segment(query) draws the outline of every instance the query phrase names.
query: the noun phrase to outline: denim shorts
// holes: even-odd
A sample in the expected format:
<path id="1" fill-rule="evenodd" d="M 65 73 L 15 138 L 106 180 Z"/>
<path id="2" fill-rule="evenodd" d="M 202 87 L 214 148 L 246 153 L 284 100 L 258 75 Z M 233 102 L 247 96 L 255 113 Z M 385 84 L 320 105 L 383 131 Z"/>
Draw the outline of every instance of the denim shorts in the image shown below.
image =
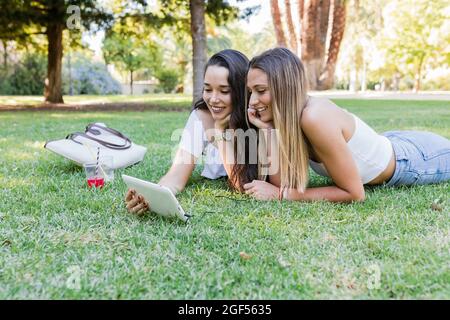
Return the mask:
<path id="1" fill-rule="evenodd" d="M 396 161 L 396 167 L 393 176 L 386 182 L 385 186 L 414 185 L 420 185 L 436 183 L 450 180 L 450 140 L 436 134 L 428 132 L 414 131 L 389 131 L 382 134 L 391 141 L 395 155 Z"/>

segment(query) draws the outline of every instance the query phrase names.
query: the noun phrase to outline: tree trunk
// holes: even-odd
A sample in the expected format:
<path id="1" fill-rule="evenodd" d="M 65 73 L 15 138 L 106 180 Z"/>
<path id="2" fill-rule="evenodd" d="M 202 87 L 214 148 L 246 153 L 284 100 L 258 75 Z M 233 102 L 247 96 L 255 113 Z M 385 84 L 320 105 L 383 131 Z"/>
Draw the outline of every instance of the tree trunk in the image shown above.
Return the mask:
<path id="1" fill-rule="evenodd" d="M 203 89 L 203 82 L 204 70 L 207 61 L 206 44 L 205 10 L 205 4 L 204 0 L 190 0 L 191 29 L 193 53 L 193 96 L 194 102 L 202 97 Z"/>
<path id="2" fill-rule="evenodd" d="M 301 44 L 301 57 L 305 66 L 306 76 L 308 80 L 309 89 L 315 90 L 319 78 L 322 66 L 324 53 L 318 47 L 319 43 L 318 38 L 320 31 L 320 27 L 319 8 L 320 0 L 304 0 L 304 13 L 302 21 Z"/>
<path id="3" fill-rule="evenodd" d="M 293 21 L 292 17 L 290 0 L 285 0 L 285 5 L 287 21 L 288 28 L 289 32 L 290 48 L 294 53 L 298 54 L 297 35 L 295 30 Z"/>
<path id="4" fill-rule="evenodd" d="M 298 0 L 298 8 L 299 26 L 299 31 L 300 49 L 299 56 L 301 56 L 302 51 L 301 47 L 303 42 L 302 35 L 302 26 L 304 14 L 304 0 Z"/>
<path id="5" fill-rule="evenodd" d="M 4 51 L 3 54 L 3 67 L 5 71 L 7 71 L 8 63 L 8 57 L 7 44 L 7 40 L 3 39 L 2 38 L 2 43 Z"/>
<path id="6" fill-rule="evenodd" d="M 330 0 L 321 0 L 320 2 L 318 16 L 319 14 L 320 22 L 320 28 L 319 35 L 320 49 L 324 51 L 325 53 L 326 49 L 326 43 L 329 24 L 330 4 Z"/>
<path id="7" fill-rule="evenodd" d="M 62 84 L 61 77 L 62 65 L 63 47 L 62 40 L 64 24 L 50 24 L 47 28 L 48 50 L 48 57 L 47 78 L 45 81 L 45 87 L 44 94 L 46 103 L 64 103 L 62 95 Z"/>
<path id="8" fill-rule="evenodd" d="M 365 92 L 367 88 L 367 70 L 366 63 L 364 60 L 363 65 L 361 77 L 361 92 Z"/>
<path id="9" fill-rule="evenodd" d="M 187 64 L 188 66 L 188 61 L 183 60 L 183 61 L 178 62 L 180 73 L 180 74 L 184 76 L 182 76 L 182 92 L 179 93 L 185 93 L 185 82 L 186 80 L 184 75 L 186 74 Z"/>
<path id="10" fill-rule="evenodd" d="M 72 96 L 73 94 L 73 86 L 72 79 L 71 62 L 71 58 L 70 49 L 68 52 L 68 68 L 69 86 L 69 95 Z"/>
<path id="11" fill-rule="evenodd" d="M 287 43 L 285 35 L 283 29 L 280 10 L 278 4 L 278 0 L 271 0 L 270 4 L 271 6 L 271 13 L 277 41 L 277 45 L 283 47 L 287 47 Z"/>
<path id="12" fill-rule="evenodd" d="M 133 76 L 133 70 L 130 70 L 130 94 L 133 95 L 133 81 L 134 83 Z"/>
<path id="13" fill-rule="evenodd" d="M 346 14 L 346 9 L 345 0 L 333 0 L 333 17 L 330 44 L 328 52 L 328 56 L 326 65 L 323 73 L 322 73 L 318 87 L 318 89 L 322 90 L 326 90 L 332 88 L 334 81 L 334 75 L 336 67 L 340 46 L 343 36 L 345 28 Z"/>
<path id="14" fill-rule="evenodd" d="M 417 71 L 415 78 L 414 87 L 414 92 L 417 93 L 420 91 L 421 87 L 421 78 L 422 68 L 425 56 L 423 54 L 420 58 L 418 66 Z"/>
<path id="15" fill-rule="evenodd" d="M 299 16 L 300 22 L 302 21 L 304 14 L 304 0 L 298 0 Z"/>
<path id="16" fill-rule="evenodd" d="M 357 78 L 357 71 L 354 65 L 351 66 L 349 81 L 349 91 L 353 93 L 357 92 L 357 86 L 356 88 Z"/>
<path id="17" fill-rule="evenodd" d="M 401 77 L 399 73 L 397 72 L 396 72 L 393 77 L 392 82 L 392 90 L 395 91 L 399 91 L 399 84 Z"/>

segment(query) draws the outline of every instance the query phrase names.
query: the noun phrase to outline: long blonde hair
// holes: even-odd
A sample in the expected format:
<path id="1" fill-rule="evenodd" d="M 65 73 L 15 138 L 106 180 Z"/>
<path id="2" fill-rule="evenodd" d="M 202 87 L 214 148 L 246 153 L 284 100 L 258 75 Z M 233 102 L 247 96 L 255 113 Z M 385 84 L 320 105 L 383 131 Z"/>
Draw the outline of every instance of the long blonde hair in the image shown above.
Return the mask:
<path id="1" fill-rule="evenodd" d="M 307 102 L 307 84 L 304 67 L 299 58 L 287 48 L 275 48 L 266 51 L 250 60 L 249 69 L 254 68 L 259 69 L 266 73 L 268 78 L 271 97 L 271 103 L 273 114 L 274 126 L 278 131 L 279 160 L 281 176 L 281 187 L 294 188 L 302 192 L 305 190 L 308 182 L 309 154 L 304 135 L 302 131 L 300 122 L 302 112 Z"/>

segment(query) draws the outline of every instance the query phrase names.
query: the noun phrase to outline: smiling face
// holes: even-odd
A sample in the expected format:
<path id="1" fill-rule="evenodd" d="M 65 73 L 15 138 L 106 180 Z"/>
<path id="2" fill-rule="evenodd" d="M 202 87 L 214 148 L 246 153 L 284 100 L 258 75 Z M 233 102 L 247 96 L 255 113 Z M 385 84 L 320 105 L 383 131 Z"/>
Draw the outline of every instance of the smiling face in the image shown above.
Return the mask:
<path id="1" fill-rule="evenodd" d="M 260 69 L 256 68 L 251 68 L 248 73 L 247 78 L 247 86 L 250 93 L 249 106 L 250 107 L 256 110 L 259 117 L 263 122 L 269 122 L 273 120 L 271 101 L 272 100 L 271 95 L 269 88 L 269 83 L 268 78 L 266 73 Z"/>
<path id="2" fill-rule="evenodd" d="M 228 82 L 229 70 L 224 67 L 211 65 L 207 69 L 204 78 L 204 83 L 203 98 L 215 121 L 224 119 L 231 113 L 233 108 L 232 105 L 231 88 Z"/>

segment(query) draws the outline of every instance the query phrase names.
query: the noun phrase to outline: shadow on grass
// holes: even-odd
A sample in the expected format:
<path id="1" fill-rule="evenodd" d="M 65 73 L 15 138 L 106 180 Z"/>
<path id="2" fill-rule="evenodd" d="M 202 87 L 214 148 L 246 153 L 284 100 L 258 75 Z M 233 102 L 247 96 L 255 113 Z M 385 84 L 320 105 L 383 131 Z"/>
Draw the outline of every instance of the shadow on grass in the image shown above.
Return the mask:
<path id="1" fill-rule="evenodd" d="M 191 110 L 191 105 L 183 105 L 175 104 L 169 105 L 149 103 L 133 102 L 122 102 L 120 103 L 103 103 L 81 104 L 49 104 L 27 105 L 0 105 L 0 112 L 5 111 L 12 111 L 16 112 L 25 111 L 67 111 L 71 112 L 84 111 L 149 111 L 175 111 L 179 112 Z"/>
<path id="2" fill-rule="evenodd" d="M 41 169 L 45 170 L 48 172 L 52 172 L 52 174 L 62 175 L 65 174 L 76 174 L 83 173 L 83 168 L 75 163 L 71 161 L 67 161 L 63 160 L 62 161 L 52 162 L 54 163 L 49 162 L 44 168 L 44 165 Z"/>

